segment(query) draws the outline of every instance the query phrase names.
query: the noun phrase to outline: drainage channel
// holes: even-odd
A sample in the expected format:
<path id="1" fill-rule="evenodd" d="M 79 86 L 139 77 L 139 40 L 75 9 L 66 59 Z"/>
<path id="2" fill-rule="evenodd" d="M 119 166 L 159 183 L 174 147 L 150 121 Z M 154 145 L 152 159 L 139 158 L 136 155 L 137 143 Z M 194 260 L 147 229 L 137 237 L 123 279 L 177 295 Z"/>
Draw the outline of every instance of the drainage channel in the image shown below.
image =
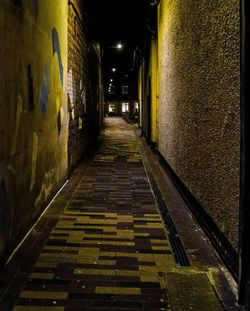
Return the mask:
<path id="1" fill-rule="evenodd" d="M 174 255 L 175 260 L 177 265 L 184 266 L 190 266 L 190 263 L 180 238 L 177 230 L 171 217 L 165 202 L 163 198 L 160 190 L 153 174 L 149 163 L 144 153 L 143 148 L 140 141 L 139 143 L 140 151 L 143 163 L 149 180 L 158 206 L 164 222 L 167 229 L 169 233 L 168 235 L 169 239 Z"/>

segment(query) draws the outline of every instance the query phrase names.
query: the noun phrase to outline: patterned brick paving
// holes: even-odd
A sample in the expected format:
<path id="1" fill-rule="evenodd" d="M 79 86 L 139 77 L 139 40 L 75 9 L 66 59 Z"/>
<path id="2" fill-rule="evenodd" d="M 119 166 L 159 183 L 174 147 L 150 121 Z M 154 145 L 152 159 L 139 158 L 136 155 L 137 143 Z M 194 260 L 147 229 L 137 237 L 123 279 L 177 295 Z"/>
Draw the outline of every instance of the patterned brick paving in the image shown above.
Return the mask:
<path id="1" fill-rule="evenodd" d="M 84 310 L 170 310 L 163 273 L 169 271 L 169 266 L 174 266 L 174 261 L 164 227 L 145 173 L 138 146 L 134 133 L 128 125 L 121 120 L 113 118 L 112 123 L 108 123 L 101 137 L 102 142 L 96 155 L 84 171 L 71 199 L 51 233 L 47 242 L 43 248 L 16 303 L 14 311 L 43 310 L 59 311 Z"/>
<path id="2" fill-rule="evenodd" d="M 24 263 L 25 271 L 20 268 L 11 285 L 5 293 L 4 299 L 3 310 L 26 311 L 37 311 L 124 310 L 149 310 L 153 311 L 162 310 L 171 310 L 167 289 L 166 274 L 170 280 L 175 279 L 181 284 L 185 284 L 185 288 L 181 288 L 187 297 L 186 288 L 190 287 L 188 280 L 185 276 L 173 273 L 177 269 L 164 225 L 146 175 L 140 154 L 138 143 L 134 132 L 130 126 L 121 119 L 112 118 L 107 121 L 105 129 L 100 138 L 101 143 L 95 156 L 87 165 L 80 167 L 77 173 L 78 179 L 74 186 L 69 186 L 72 195 L 58 218 L 53 225 L 47 239 L 40 245 L 41 249 L 37 258 L 29 269 L 29 263 Z M 207 278 L 202 274 L 205 291 L 208 293 L 205 303 L 199 305 L 199 310 L 210 310 L 206 305 L 213 296 L 207 289 Z M 168 286 L 176 301 L 176 307 L 180 302 L 179 291 L 173 280 Z M 213 310 L 221 310 L 216 300 L 212 299 Z M 185 307 L 181 305 L 180 310 L 190 310 L 189 306 Z M 190 279 L 194 284 L 199 283 L 199 277 L 194 280 Z M 32 257 L 32 247 L 29 251 Z"/>

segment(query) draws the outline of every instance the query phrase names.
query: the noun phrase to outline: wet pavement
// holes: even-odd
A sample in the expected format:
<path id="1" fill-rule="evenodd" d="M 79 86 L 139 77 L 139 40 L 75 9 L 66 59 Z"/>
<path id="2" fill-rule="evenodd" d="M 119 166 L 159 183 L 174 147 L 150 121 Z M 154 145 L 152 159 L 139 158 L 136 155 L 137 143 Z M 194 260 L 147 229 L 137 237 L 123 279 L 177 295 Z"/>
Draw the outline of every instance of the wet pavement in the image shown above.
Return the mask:
<path id="1" fill-rule="evenodd" d="M 178 196 L 168 178 L 158 165 L 155 157 L 145 144 L 144 139 L 138 136 L 136 126 L 126 123 L 122 118 L 106 118 L 105 127 L 100 137 L 96 153 L 81 163 L 72 176 L 1 272 L 1 299 L 0 310 L 29 311 L 131 310 L 166 310 L 183 311 L 238 310 L 233 293 L 221 265 L 203 234 L 194 222 Z M 172 233 L 174 228 L 169 228 L 162 210 L 170 206 L 168 217 L 172 221 L 178 237 L 180 232 L 184 235 L 180 239 L 184 246 L 183 251 L 188 259 L 188 264 L 183 265 L 179 262 Z M 159 206 L 159 196 L 166 205 Z"/>

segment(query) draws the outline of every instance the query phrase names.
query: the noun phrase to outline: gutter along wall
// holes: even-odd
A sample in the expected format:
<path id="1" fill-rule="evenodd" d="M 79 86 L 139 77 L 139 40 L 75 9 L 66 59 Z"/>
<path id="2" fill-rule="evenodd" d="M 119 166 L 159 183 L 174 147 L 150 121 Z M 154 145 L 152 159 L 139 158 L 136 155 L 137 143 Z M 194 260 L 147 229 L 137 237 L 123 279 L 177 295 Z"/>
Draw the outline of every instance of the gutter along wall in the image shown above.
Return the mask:
<path id="1" fill-rule="evenodd" d="M 235 0 L 228 2 L 218 0 L 214 1 L 200 0 L 202 1 L 161 0 L 158 5 L 158 46 L 154 47 L 156 40 L 151 40 L 151 53 L 149 57 L 145 54 L 139 70 L 139 98 L 141 105 L 141 125 L 146 137 L 152 136 L 149 143 L 158 142 L 158 150 L 162 160 L 189 204 L 194 205 L 193 213 L 199 218 L 215 244 L 222 250 L 222 254 L 237 273 L 237 263 L 239 219 L 240 143 L 240 24 L 239 3 Z M 147 101 L 149 90 L 149 76 L 151 80 L 151 103 Z M 152 120 L 149 127 L 148 120 Z M 150 118 L 146 115 L 151 112 Z"/>

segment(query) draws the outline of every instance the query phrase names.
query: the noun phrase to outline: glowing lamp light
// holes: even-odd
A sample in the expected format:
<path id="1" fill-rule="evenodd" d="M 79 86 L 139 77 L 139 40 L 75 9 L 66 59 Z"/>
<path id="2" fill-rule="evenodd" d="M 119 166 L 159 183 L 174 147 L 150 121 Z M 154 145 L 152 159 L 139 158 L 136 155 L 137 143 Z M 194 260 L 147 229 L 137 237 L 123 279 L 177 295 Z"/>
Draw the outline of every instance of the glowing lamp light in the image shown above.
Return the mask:
<path id="1" fill-rule="evenodd" d="M 112 72 L 116 72 L 116 68 L 112 68 Z"/>
<path id="2" fill-rule="evenodd" d="M 118 48 L 116 49 L 122 49 L 123 48 L 123 44 L 122 43 L 118 43 L 116 47 Z"/>

